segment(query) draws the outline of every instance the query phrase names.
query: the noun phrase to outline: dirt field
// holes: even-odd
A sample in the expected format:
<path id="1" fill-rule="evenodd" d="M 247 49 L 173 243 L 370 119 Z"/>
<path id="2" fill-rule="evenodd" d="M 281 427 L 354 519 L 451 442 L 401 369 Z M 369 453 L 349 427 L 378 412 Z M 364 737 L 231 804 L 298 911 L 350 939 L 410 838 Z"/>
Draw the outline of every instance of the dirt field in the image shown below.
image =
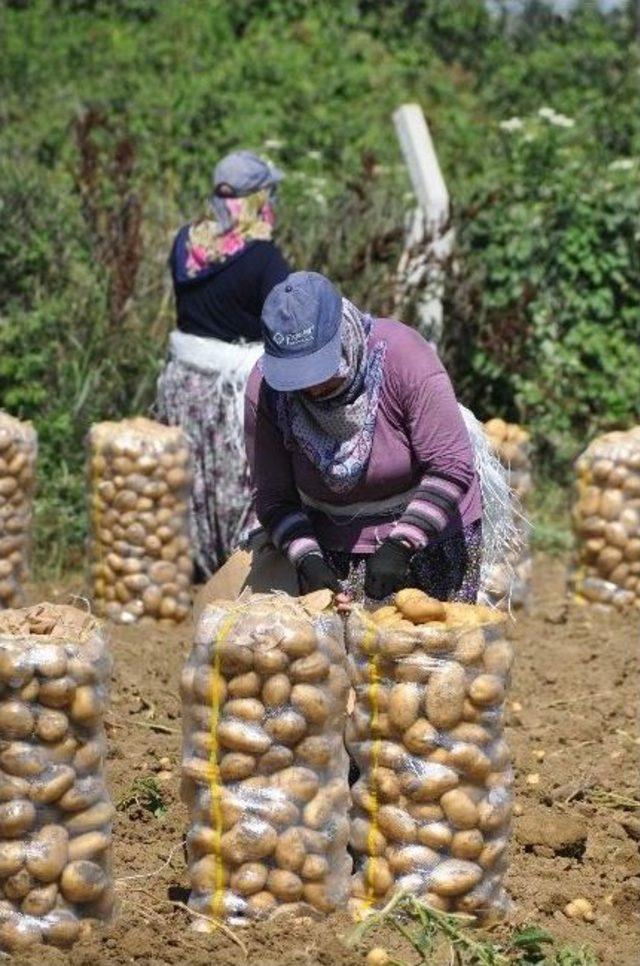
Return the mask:
<path id="1" fill-rule="evenodd" d="M 591 947 L 605 964 L 636 966 L 640 961 L 640 811 L 625 799 L 638 799 L 638 756 L 640 749 L 637 709 L 639 670 L 639 621 L 566 608 L 563 598 L 564 572 L 561 562 L 540 557 L 536 567 L 536 599 L 533 615 L 521 618 L 513 628 L 518 657 L 509 703 L 509 735 L 517 777 L 517 816 L 515 820 L 508 887 L 515 904 L 512 923 L 541 925 L 564 942 Z M 82 941 L 68 954 L 46 948 L 31 956 L 15 956 L 15 963 L 126 964 L 237 964 L 245 961 L 272 964 L 363 964 L 363 949 L 348 949 L 340 938 L 351 929 L 346 917 L 322 922 L 281 920 L 244 929 L 237 933 L 247 953 L 225 933 L 207 937 L 188 931 L 189 916 L 179 904 L 187 899 L 187 879 L 182 843 L 186 814 L 179 800 L 180 708 L 177 685 L 180 667 L 189 645 L 190 627 L 113 630 L 116 667 L 108 725 L 110 747 L 109 770 L 113 795 L 120 808 L 116 829 L 116 871 L 120 913 L 112 925 Z M 131 785 L 136 776 L 155 775 L 168 807 L 159 819 L 131 799 Z M 562 913 L 567 902 L 579 895 L 592 901 L 596 921 L 575 923 Z M 62 587 L 34 588 L 34 599 L 66 600 L 77 587 L 68 582 Z"/>

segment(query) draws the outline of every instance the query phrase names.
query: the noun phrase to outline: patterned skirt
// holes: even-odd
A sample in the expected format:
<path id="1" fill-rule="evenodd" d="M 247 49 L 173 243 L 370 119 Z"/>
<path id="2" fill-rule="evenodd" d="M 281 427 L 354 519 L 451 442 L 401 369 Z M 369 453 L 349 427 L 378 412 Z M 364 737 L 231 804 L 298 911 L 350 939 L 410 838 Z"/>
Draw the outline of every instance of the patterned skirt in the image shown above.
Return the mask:
<path id="1" fill-rule="evenodd" d="M 197 574 L 200 579 L 205 579 L 214 573 L 238 546 L 246 533 L 256 525 L 244 446 L 243 413 L 245 379 L 203 370 L 171 356 L 158 380 L 156 407 L 157 418 L 168 424 L 181 426 L 191 441 L 194 474 L 191 501 L 191 531 L 192 551 Z"/>
<path id="2" fill-rule="evenodd" d="M 477 521 L 463 528 L 447 533 L 413 556 L 405 586 L 419 588 L 430 596 L 443 601 L 451 601 L 476 604 L 479 589 L 482 558 L 482 521 Z M 365 555 L 351 554 L 347 552 L 327 550 L 325 556 L 341 580 L 345 582 L 345 587 L 357 597 L 361 595 L 364 576 Z"/>

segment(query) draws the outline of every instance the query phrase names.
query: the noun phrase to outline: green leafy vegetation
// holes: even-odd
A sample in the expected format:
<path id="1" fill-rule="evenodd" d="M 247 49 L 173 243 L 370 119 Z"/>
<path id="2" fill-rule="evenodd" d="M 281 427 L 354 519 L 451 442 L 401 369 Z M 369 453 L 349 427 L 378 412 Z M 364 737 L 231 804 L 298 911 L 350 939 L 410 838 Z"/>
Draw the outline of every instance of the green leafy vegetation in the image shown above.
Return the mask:
<path id="1" fill-rule="evenodd" d="M 167 804 L 161 788 L 155 778 L 151 776 L 137 777 L 132 783 L 129 790 L 122 795 L 117 804 L 117 811 L 126 811 L 134 807 L 150 812 L 154 818 L 161 818 L 167 811 Z"/>
<path id="2" fill-rule="evenodd" d="M 0 10 L 0 405 L 37 425 L 40 441 L 37 553 L 39 567 L 50 570 L 80 565 L 85 537 L 83 444 L 90 422 L 149 410 L 174 311 L 166 261 L 174 230 L 206 205 L 211 167 L 224 151 L 243 145 L 265 153 L 288 171 L 280 203 L 280 241 L 295 265 L 327 272 L 355 300 L 376 313 L 392 311 L 394 271 L 402 248 L 405 213 L 414 203 L 391 123 L 391 113 L 402 101 L 419 101 L 427 116 L 452 198 L 458 244 L 448 275 L 444 355 L 462 397 L 483 418 L 498 414 L 526 422 L 532 428 L 541 477 L 565 486 L 571 461 L 595 433 L 638 421 L 640 401 L 640 161 L 640 57 L 633 30 L 632 6 L 604 16 L 586 1 L 565 21 L 532 2 L 523 18 L 489 14 L 481 0 L 453 4 L 439 0 L 235 0 L 12 0 Z"/>
<path id="3" fill-rule="evenodd" d="M 597 966 L 598 958 L 589 950 L 557 945 L 552 935 L 540 927 L 532 926 L 514 931 L 498 941 L 471 927 L 475 917 L 441 912 L 430 907 L 413 896 L 399 893 L 383 909 L 368 916 L 353 932 L 350 938 L 352 944 L 359 943 L 372 930 L 387 927 L 401 936 L 405 946 L 413 953 L 411 962 L 415 962 L 416 953 L 422 963 L 445 962 L 441 957 L 446 952 L 446 961 L 462 966 L 508 966 L 515 964 L 526 966 Z M 408 966 L 405 959 L 389 954 L 388 966 Z"/>

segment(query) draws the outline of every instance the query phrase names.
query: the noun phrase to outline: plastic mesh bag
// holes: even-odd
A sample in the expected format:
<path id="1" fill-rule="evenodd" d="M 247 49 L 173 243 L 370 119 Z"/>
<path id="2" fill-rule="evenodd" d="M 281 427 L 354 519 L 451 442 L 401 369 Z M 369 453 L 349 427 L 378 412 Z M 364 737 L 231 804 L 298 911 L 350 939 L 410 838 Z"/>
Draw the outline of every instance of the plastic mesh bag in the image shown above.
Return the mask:
<path id="1" fill-rule="evenodd" d="M 575 544 L 574 560 L 570 576 L 570 585 L 576 602 L 598 606 L 604 609 L 621 609 L 631 606 L 640 606 L 640 426 L 629 431 L 608 433 L 594 440 L 576 462 L 577 479 L 572 515 Z"/>
<path id="2" fill-rule="evenodd" d="M 284 910 L 327 913 L 347 902 L 351 863 L 347 855 L 349 790 L 347 781 L 348 763 L 343 741 L 348 686 L 341 619 L 328 611 L 319 612 L 300 600 L 281 594 L 251 596 L 207 606 L 199 619 L 194 643 L 182 676 L 184 737 L 181 792 L 190 812 L 188 850 L 191 884 L 190 907 L 207 916 L 239 923 Z M 326 607 L 332 597 L 328 593 L 320 596 Z M 208 928 L 205 920 L 197 920 L 200 928 Z"/>
<path id="3" fill-rule="evenodd" d="M 507 545 L 503 560 L 497 561 L 483 573 L 480 602 L 502 609 L 517 608 L 526 608 L 530 602 L 531 590 L 532 562 L 530 544 L 530 524 L 526 516 L 527 505 L 532 489 L 530 442 L 529 434 L 519 425 L 507 423 L 496 417 L 485 424 L 484 429 L 494 452 L 505 469 L 511 494 L 514 537 Z"/>
<path id="4" fill-rule="evenodd" d="M 109 918 L 114 898 L 111 864 L 111 824 L 114 812 L 104 781 L 105 743 L 103 721 L 111 665 L 101 624 L 88 614 L 72 607 L 43 604 L 33 607 L 0 613 L 0 949 L 14 951 L 42 943 L 69 947 L 79 935 L 84 920 Z"/>
<path id="5" fill-rule="evenodd" d="M 503 732 L 503 707 L 512 659 L 512 648 L 502 635 L 504 616 L 489 608 L 432 601 L 419 591 L 406 590 L 395 596 L 397 607 L 386 606 L 373 613 L 354 609 L 347 622 L 347 646 L 351 679 L 356 695 L 355 709 L 347 724 L 347 746 L 361 773 L 352 790 L 354 804 L 350 843 L 357 860 L 350 903 L 357 918 L 385 902 L 398 889 L 408 890 L 440 910 L 466 912 L 483 918 L 503 912 L 507 903 L 503 887 L 512 800 L 512 774 Z"/>
<path id="6" fill-rule="evenodd" d="M 90 548 L 92 593 L 97 613 L 117 622 L 132 623 L 142 618 L 157 618 L 177 623 L 189 614 L 192 568 L 188 530 L 188 509 L 191 478 L 189 444 L 181 429 L 162 425 L 145 418 L 134 418 L 117 423 L 105 422 L 92 426 L 88 437 L 89 453 L 90 508 L 92 531 Z"/>
<path id="7" fill-rule="evenodd" d="M 23 585 L 26 579 L 31 526 L 37 450 L 37 437 L 31 423 L 20 421 L 0 411 L 0 608 L 20 606 L 23 602 Z"/>

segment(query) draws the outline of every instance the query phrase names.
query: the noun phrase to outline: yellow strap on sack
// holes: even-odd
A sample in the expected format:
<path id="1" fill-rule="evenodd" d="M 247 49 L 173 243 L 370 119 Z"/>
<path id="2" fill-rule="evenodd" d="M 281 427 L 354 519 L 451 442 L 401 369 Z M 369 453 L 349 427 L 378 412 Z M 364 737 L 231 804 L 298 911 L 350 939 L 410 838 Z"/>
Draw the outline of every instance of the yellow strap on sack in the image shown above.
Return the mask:
<path id="1" fill-rule="evenodd" d="M 214 851 L 215 869 L 211 905 L 213 919 L 221 918 L 224 908 L 225 871 L 221 850 L 221 840 L 223 832 L 223 819 L 221 797 L 222 790 L 218 760 L 218 728 L 220 716 L 221 693 L 220 652 L 220 645 L 224 644 L 240 613 L 240 608 L 231 611 L 220 627 L 215 640 L 211 705 L 210 731 L 209 782 L 211 798 L 211 818 L 214 835 Z"/>
<path id="2" fill-rule="evenodd" d="M 378 774 L 381 739 L 378 732 L 379 718 L 379 697 L 380 685 L 379 662 L 378 654 L 371 651 L 377 632 L 376 626 L 372 621 L 368 621 L 363 638 L 362 647 L 368 655 L 368 670 L 369 674 L 368 691 L 371 714 L 371 727 L 372 741 L 370 774 L 371 778 L 369 792 L 371 800 L 369 831 L 367 838 L 367 852 L 368 856 L 367 873 L 365 877 L 366 895 L 365 901 L 368 908 L 375 902 L 375 892 L 373 886 L 376 859 L 374 853 L 376 849 L 379 804 L 378 797 Z"/>

